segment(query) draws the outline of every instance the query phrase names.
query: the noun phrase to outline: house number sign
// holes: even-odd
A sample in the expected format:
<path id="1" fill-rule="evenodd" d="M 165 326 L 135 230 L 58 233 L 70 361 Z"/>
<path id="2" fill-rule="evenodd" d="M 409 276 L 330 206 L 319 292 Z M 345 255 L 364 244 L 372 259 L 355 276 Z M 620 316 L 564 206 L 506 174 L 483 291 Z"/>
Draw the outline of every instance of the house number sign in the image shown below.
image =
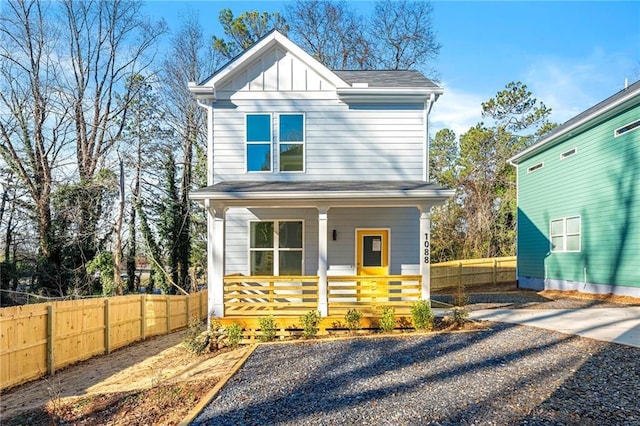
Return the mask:
<path id="1" fill-rule="evenodd" d="M 427 233 L 426 232 L 425 237 L 423 253 L 423 261 L 426 265 L 430 263 L 430 251 L 429 234 Z"/>

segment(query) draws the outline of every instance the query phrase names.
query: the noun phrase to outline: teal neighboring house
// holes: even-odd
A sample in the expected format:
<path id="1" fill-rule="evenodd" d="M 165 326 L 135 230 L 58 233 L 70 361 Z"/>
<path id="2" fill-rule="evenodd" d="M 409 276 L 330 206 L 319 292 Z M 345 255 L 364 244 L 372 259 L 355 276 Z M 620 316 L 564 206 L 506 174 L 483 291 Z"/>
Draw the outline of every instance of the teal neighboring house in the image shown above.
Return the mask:
<path id="1" fill-rule="evenodd" d="M 640 297 L 640 80 L 566 122 L 539 141 L 509 160 L 517 169 L 518 208 L 517 225 L 517 272 L 519 287 L 540 290 L 576 290 L 587 293 L 612 294 Z"/>

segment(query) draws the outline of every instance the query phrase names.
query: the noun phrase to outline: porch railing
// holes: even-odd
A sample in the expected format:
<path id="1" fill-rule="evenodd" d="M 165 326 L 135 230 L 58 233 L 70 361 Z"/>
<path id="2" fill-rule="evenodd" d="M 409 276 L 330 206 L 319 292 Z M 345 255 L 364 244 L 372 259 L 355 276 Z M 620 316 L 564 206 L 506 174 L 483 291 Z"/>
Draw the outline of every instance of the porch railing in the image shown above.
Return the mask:
<path id="1" fill-rule="evenodd" d="M 299 316 L 311 310 L 318 309 L 318 276 L 248 276 L 234 275 L 224 277 L 224 296 L 225 316 Z M 366 315 L 378 315 L 383 307 L 391 307 L 395 309 L 396 314 L 403 315 L 408 314 L 413 303 L 420 299 L 422 278 L 420 275 L 391 275 L 387 276 L 329 276 L 327 286 L 328 316 L 344 316 L 349 309 L 356 309 Z"/>
<path id="2" fill-rule="evenodd" d="M 366 315 L 379 315 L 381 309 L 387 307 L 394 308 L 396 314 L 402 315 L 409 314 L 411 306 L 421 298 L 422 275 L 391 275 L 387 276 L 328 276 L 328 316 L 343 316 L 351 309 L 356 309 Z"/>
<path id="3" fill-rule="evenodd" d="M 301 315 L 318 307 L 318 276 L 226 276 L 224 280 L 224 298 L 225 316 L 265 316 L 269 315 L 280 316 L 290 316 Z"/>

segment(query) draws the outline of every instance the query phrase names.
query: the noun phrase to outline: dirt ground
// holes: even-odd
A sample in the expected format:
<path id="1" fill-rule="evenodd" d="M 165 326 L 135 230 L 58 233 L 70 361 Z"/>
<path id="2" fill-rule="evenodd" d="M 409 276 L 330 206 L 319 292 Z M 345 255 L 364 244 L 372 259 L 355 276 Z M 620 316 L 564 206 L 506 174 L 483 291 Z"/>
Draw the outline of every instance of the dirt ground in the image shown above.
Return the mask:
<path id="1" fill-rule="evenodd" d="M 0 395 L 0 425 L 50 424 L 59 423 L 85 425 L 145 425 L 154 424 L 171 425 L 178 424 L 189 412 L 249 350 L 250 346 L 242 346 L 237 349 L 205 354 L 197 357 L 185 350 L 182 344 L 188 330 L 157 337 L 118 350 L 109 355 L 99 356 L 66 368 L 51 376 L 12 388 Z M 571 297 L 604 300 L 614 303 L 638 303 L 639 299 L 613 296 L 601 296 L 545 291 L 536 294 L 551 300 Z M 501 291 L 500 293 L 520 291 L 514 286 L 506 288 L 502 286 L 500 290 L 488 287 L 467 289 L 468 293 Z"/>
<path id="2" fill-rule="evenodd" d="M 66 368 L 49 377 L 34 381 L 8 390 L 0 396 L 0 424 L 48 424 L 57 420 L 75 424 L 115 425 L 148 424 L 177 424 L 187 415 L 189 411 L 248 350 L 248 346 L 215 354 L 211 353 L 196 357 L 185 350 L 181 343 L 186 336 L 186 330 L 158 337 L 123 348 L 109 355 L 99 356 Z"/>

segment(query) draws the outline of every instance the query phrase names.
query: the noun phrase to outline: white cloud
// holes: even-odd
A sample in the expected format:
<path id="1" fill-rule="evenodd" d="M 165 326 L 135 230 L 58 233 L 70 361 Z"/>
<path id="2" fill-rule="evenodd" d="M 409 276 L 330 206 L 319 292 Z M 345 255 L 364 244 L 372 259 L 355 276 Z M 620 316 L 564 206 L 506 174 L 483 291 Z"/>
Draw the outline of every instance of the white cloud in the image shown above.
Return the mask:
<path id="1" fill-rule="evenodd" d="M 445 82 L 444 87 L 444 93 L 434 105 L 430 118 L 430 133 L 433 135 L 438 131 L 444 128 L 452 129 L 458 137 L 465 132 L 482 120 L 481 113 L 481 103 L 486 100 L 483 96 L 477 93 L 466 92 L 449 86 Z"/>

